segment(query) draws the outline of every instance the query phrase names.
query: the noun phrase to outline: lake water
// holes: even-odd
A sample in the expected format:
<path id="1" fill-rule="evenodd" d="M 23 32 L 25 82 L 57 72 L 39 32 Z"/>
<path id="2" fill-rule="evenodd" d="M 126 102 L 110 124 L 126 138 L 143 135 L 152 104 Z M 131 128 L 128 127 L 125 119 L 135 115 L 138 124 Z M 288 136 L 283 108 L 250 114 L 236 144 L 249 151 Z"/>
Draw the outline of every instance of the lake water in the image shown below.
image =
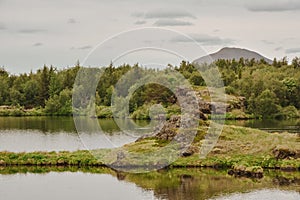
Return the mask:
<path id="1" fill-rule="evenodd" d="M 0 186 L 1 199 L 5 200 L 30 199 L 41 199 L 45 200 L 64 199 L 68 200 L 97 199 L 122 199 L 126 198 L 135 200 L 148 199 L 153 199 L 153 192 L 144 190 L 131 183 L 127 183 L 119 181 L 110 175 L 104 174 L 92 174 L 77 172 L 67 172 L 61 173 L 51 172 L 47 174 L 21 174 L 1 176 L 1 188 Z"/>
<path id="2" fill-rule="evenodd" d="M 145 174 L 130 174 L 113 171 L 109 169 L 91 168 L 78 168 L 0 167 L 0 199 L 10 200 L 23 199 L 52 199 L 126 199 L 164 199 L 168 200 L 187 199 L 275 199 L 300 199 L 300 172 L 291 173 L 274 171 L 267 172 L 263 179 L 255 180 L 244 178 L 237 178 L 227 175 L 227 171 L 217 171 L 210 169 L 176 169 L 162 170 Z M 121 131 L 113 120 L 105 120 L 91 119 L 93 123 L 97 122 L 101 127 L 101 133 L 91 130 L 78 134 L 72 117 L 0 117 L 0 151 L 12 151 L 16 152 L 73 150 L 86 149 L 86 146 L 96 148 L 109 147 L 108 140 L 112 146 L 119 146 L 135 140 L 139 135 L 149 131 L 147 127 L 148 121 L 137 121 L 140 126 L 135 134 L 128 134 Z M 272 131 L 286 131 L 297 132 L 299 125 L 298 121 L 284 121 L 280 124 L 275 122 L 267 123 L 260 121 L 250 122 L 232 121 L 227 123 L 264 129 Z"/>
<path id="3" fill-rule="evenodd" d="M 147 129 L 143 129 L 142 127 L 148 124 L 146 121 L 138 121 L 138 124 L 141 128 L 134 130 L 134 128 L 132 133 L 138 133 L 135 135 L 120 131 L 119 127 L 113 120 L 105 119 L 88 119 L 88 122 L 97 123 L 101 127 L 101 131 L 88 130 L 78 133 L 76 129 L 74 121 L 72 117 L 0 117 L 0 151 L 22 152 L 43 151 L 57 151 L 66 150 L 70 151 L 87 149 L 106 148 L 118 147 L 136 140 L 144 132 L 148 132 Z M 129 123 L 124 126 L 129 127 Z M 84 124 L 87 120 L 83 120 Z"/>
<path id="4" fill-rule="evenodd" d="M 29 199 L 33 200 L 38 199 L 50 200 L 57 199 L 71 199 L 75 200 L 84 199 L 103 199 L 108 200 L 131 199 L 135 200 L 160 199 L 174 200 L 183 199 L 193 200 L 200 199 L 247 199 L 298 200 L 300 197 L 299 185 L 295 184 L 283 185 L 277 180 L 279 176 L 294 177 L 291 173 L 280 174 L 272 173 L 259 180 L 254 180 L 243 178 L 235 178 L 228 175 L 223 171 L 217 171 L 210 169 L 176 169 L 164 170 L 157 172 L 153 172 L 146 174 L 132 174 L 120 173 L 106 169 L 65 169 L 61 168 L 47 169 L 50 171 L 46 173 L 44 168 L 28 168 L 16 168 L 12 169 L 0 169 L 0 189 L 1 199 L 10 200 L 25 199 Z M 299 173 L 295 175 L 299 177 Z"/>
<path id="5" fill-rule="evenodd" d="M 263 130 L 270 132 L 282 132 L 299 133 L 300 131 L 300 120 L 298 119 L 290 119 L 288 120 L 246 120 L 234 121 L 236 120 L 231 121 L 227 121 L 226 124 L 230 124 L 239 126 L 243 126 L 247 127 L 260 129 Z"/>
<path id="6" fill-rule="evenodd" d="M 130 127 L 129 121 L 123 122 L 122 127 L 128 128 L 131 132 L 137 134 L 130 134 L 121 131 L 115 121 L 110 119 L 88 119 L 93 123 L 99 124 L 101 131 L 92 131 L 88 130 L 83 132 L 77 133 L 74 121 L 72 117 L 0 117 L 0 151 L 24 152 L 39 151 L 55 151 L 66 150 L 71 151 L 84 149 L 107 148 L 117 147 L 136 140 L 140 136 L 146 133 L 149 133 L 151 129 L 147 129 L 148 121 L 136 121 L 138 128 L 134 127 Z M 300 120 L 288 120 L 284 121 L 268 120 L 263 121 L 257 120 L 255 121 L 228 121 L 227 124 L 257 128 L 258 128 L 272 132 L 279 132 L 286 131 L 295 133 L 296 132 L 300 132 Z"/>

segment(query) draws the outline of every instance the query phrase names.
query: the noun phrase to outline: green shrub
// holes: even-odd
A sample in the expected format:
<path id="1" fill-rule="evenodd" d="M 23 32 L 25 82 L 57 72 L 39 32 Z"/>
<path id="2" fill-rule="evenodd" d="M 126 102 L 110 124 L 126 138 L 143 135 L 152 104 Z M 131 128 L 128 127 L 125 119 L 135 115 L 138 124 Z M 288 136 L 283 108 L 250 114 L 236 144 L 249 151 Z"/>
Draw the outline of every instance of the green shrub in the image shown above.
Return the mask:
<path id="1" fill-rule="evenodd" d="M 298 110 L 293 106 L 286 106 L 288 107 L 281 108 L 277 116 L 275 117 L 279 118 L 286 119 L 294 118 L 298 118 L 300 116 Z"/>
<path id="2" fill-rule="evenodd" d="M 55 95 L 47 100 L 46 101 L 45 107 L 45 111 L 47 114 L 54 115 L 71 115 L 72 113 L 72 101 L 71 96 L 72 98 L 72 94 L 71 90 L 67 89 L 62 90 L 59 95 Z"/>
<path id="3" fill-rule="evenodd" d="M 22 109 L 18 108 L 10 110 L 9 115 L 12 116 L 24 116 L 25 114 L 25 113 Z"/>
<path id="4" fill-rule="evenodd" d="M 98 106 L 96 109 L 96 114 L 98 118 L 113 118 L 113 114 L 111 108 L 106 106 Z"/>
<path id="5" fill-rule="evenodd" d="M 226 94 L 235 95 L 237 94 L 236 89 L 230 86 L 228 86 L 225 88 L 225 92 Z"/>
<path id="6" fill-rule="evenodd" d="M 149 112 L 150 105 L 144 105 L 140 107 L 135 111 L 131 114 L 131 118 L 135 119 L 139 119 L 148 120 L 150 119 Z"/>

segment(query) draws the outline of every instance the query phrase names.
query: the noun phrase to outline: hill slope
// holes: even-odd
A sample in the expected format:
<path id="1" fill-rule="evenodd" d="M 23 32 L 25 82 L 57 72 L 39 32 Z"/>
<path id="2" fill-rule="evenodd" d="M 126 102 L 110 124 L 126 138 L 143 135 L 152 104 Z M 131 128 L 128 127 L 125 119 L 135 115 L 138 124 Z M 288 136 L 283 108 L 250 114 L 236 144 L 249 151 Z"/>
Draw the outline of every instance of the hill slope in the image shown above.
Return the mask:
<path id="1" fill-rule="evenodd" d="M 259 60 L 264 59 L 266 62 L 271 63 L 273 61 L 263 56 L 256 52 L 252 51 L 246 49 L 236 48 L 225 47 L 218 51 L 218 52 L 207 55 L 195 60 L 194 62 L 201 63 L 208 63 L 208 64 L 219 59 L 227 59 L 231 60 L 233 59 L 238 60 L 243 57 L 245 59 L 249 59 L 250 61 L 253 57 L 255 60 Z"/>

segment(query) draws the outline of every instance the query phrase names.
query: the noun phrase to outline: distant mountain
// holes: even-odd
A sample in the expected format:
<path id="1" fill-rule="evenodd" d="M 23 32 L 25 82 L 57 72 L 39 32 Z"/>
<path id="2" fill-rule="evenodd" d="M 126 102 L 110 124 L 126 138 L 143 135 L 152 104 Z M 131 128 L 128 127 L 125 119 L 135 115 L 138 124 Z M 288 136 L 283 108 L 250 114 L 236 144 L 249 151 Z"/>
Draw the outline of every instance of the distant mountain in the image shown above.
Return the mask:
<path id="1" fill-rule="evenodd" d="M 225 47 L 218 51 L 218 52 L 210 54 L 211 55 L 201 57 L 201 58 L 195 60 L 194 62 L 201 63 L 208 63 L 208 64 L 214 61 L 216 61 L 220 59 L 227 59 L 231 60 L 234 59 L 238 61 L 241 58 L 248 59 L 250 60 L 254 58 L 254 59 L 259 61 L 259 60 L 263 59 L 268 63 L 272 63 L 272 60 L 269 59 L 263 56 L 256 52 L 252 51 L 246 49 L 236 48 Z"/>

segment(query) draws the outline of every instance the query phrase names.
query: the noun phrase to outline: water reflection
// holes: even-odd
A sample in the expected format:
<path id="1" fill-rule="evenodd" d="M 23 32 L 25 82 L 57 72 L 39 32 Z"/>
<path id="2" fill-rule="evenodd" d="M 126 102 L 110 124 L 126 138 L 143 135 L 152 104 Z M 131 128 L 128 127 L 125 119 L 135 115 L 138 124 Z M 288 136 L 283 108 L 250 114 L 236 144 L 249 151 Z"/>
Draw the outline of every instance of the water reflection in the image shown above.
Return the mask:
<path id="1" fill-rule="evenodd" d="M 55 117 L 39 116 L 35 117 L 34 115 L 29 117 L 0 117 L 0 130 L 37 130 L 45 133 L 45 132 L 49 133 L 62 132 L 77 133 L 73 117 Z M 111 133 L 120 131 L 119 127 L 113 119 L 94 119 L 90 118 L 90 121 L 96 121 L 104 132 Z M 147 126 L 149 122 L 145 120 L 136 120 L 135 122 L 138 126 L 142 127 Z M 125 119 L 123 122 L 126 127 L 125 123 L 130 124 Z M 84 122 L 87 120 L 83 120 Z"/>
<path id="2" fill-rule="evenodd" d="M 153 193 L 150 191 L 146 191 L 138 187 L 132 183 L 121 182 L 107 174 L 91 174 L 79 172 L 66 172 L 62 173 L 52 172 L 47 174 L 25 174 L 27 175 L 20 174 L 12 175 L 1 181 L 0 194 L 1 192 L 1 199 L 9 200 L 30 199 L 34 200 L 41 199 L 47 200 L 60 199 L 70 199 L 74 200 L 91 199 L 109 199 L 113 200 L 126 199 L 138 200 L 145 199 L 153 199 Z"/>
<path id="3" fill-rule="evenodd" d="M 88 122 L 91 124 L 83 124 L 86 129 L 78 135 L 75 126 L 74 121 L 72 117 L 0 117 L 0 151 L 26 152 L 37 151 L 58 151 L 65 150 L 72 151 L 84 149 L 109 148 L 118 147 L 136 140 L 138 136 L 134 137 L 123 132 L 122 133 L 113 119 L 93 119 L 83 120 L 84 123 Z M 147 125 L 147 121 L 136 121 L 141 126 Z M 124 125 L 129 124 L 128 121 L 123 121 Z M 143 134 L 143 132 L 139 130 L 139 134 Z M 100 126 L 102 130 L 96 129 Z"/>
<path id="4" fill-rule="evenodd" d="M 59 151 L 66 150 L 73 151 L 81 149 L 84 149 L 84 145 L 81 142 L 77 134 L 68 132 L 57 132 L 53 133 L 49 132 L 43 132 L 36 130 L 19 130 L 0 130 L 0 151 L 22 152 L 45 151 Z"/>
<path id="5" fill-rule="evenodd" d="M 134 141 L 139 137 L 150 132 L 147 126 L 150 122 L 146 121 L 137 121 L 135 122 L 140 128 L 134 130 L 129 120 L 118 121 L 118 124 L 130 131 L 130 135 L 126 132 L 121 131 L 115 121 L 111 119 L 97 119 L 79 120 L 77 126 L 81 127 L 83 131 L 81 131 L 79 136 L 78 134 L 72 117 L 40 117 L 0 117 L 0 151 L 26 152 L 35 151 L 56 151 L 65 150 L 72 151 L 82 149 L 111 148 L 120 146 Z M 300 122 L 299 120 L 287 120 L 283 121 L 265 120 L 264 121 L 256 120 L 254 121 L 227 121 L 228 124 L 258 128 L 270 131 L 282 131 L 299 132 Z"/>
<path id="6" fill-rule="evenodd" d="M 300 131 L 300 120 L 298 119 L 280 120 L 276 120 L 267 119 L 263 120 L 236 120 L 226 121 L 226 124 L 241 126 L 247 127 L 260 129 L 263 130 L 270 132 L 282 132 L 299 133 Z"/>
<path id="7" fill-rule="evenodd" d="M 37 195 L 41 195 L 42 199 L 59 198 L 71 198 L 76 199 L 85 198 L 90 199 L 94 198 L 101 199 L 166 199 L 170 200 L 185 199 L 280 199 L 277 197 L 287 197 L 283 199 L 299 199 L 300 195 L 300 176 L 299 172 L 286 172 L 272 171 L 268 172 L 264 178 L 258 180 L 245 178 L 237 178 L 227 175 L 226 171 L 218 171 L 211 169 L 171 169 L 143 174 L 132 174 L 114 171 L 107 168 L 81 168 L 71 167 L 67 168 L 57 167 L 50 168 L 46 167 L 24 167 L 20 168 L 16 167 L 8 167 L 6 168 L 0 168 L 0 193 L 4 195 L 5 199 L 20 199 L 26 197 L 25 199 L 37 199 Z M 278 178 L 290 180 L 288 184 L 279 184 Z M 18 193 L 14 192 L 16 188 L 21 188 Z"/>
<path id="8" fill-rule="evenodd" d="M 300 194 L 294 191 L 285 191 L 273 189 L 266 189 L 262 190 L 254 191 L 247 193 L 243 194 L 241 193 L 230 195 L 218 198 L 215 198 L 215 200 L 229 200 L 227 199 L 234 200 L 239 200 L 243 199 L 252 200 L 262 199 L 267 200 L 267 199 L 274 200 L 284 200 L 282 199 L 289 200 L 299 200 L 300 198 Z"/>

